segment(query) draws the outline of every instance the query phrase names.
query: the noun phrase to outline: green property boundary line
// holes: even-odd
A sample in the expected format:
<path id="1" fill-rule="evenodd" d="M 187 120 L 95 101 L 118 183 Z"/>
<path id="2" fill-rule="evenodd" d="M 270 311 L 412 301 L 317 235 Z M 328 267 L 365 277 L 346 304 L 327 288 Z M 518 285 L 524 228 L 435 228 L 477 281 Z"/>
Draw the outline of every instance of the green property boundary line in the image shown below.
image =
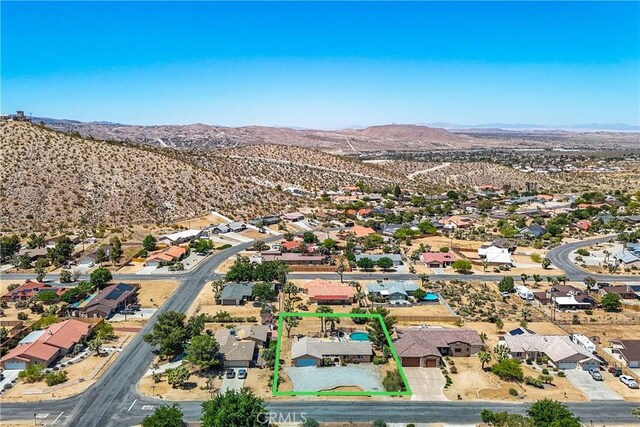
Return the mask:
<path id="1" fill-rule="evenodd" d="M 396 351 L 394 347 L 389 333 L 384 322 L 381 314 L 375 313 L 310 313 L 280 312 L 278 318 L 278 334 L 272 391 L 274 396 L 411 396 L 412 392 Z M 284 318 L 287 317 L 338 317 L 351 318 L 360 317 L 372 319 L 376 319 L 380 322 L 397 367 L 405 386 L 405 391 L 278 391 L 278 382 L 280 366 L 280 359 Z"/>

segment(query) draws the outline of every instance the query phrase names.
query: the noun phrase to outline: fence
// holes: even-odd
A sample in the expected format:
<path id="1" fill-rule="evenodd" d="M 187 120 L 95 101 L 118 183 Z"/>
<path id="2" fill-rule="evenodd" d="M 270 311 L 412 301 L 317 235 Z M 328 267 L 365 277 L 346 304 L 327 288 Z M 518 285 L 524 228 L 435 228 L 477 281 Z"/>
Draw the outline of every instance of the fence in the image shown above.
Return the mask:
<path id="1" fill-rule="evenodd" d="M 326 272 L 337 273 L 336 271 L 337 267 L 328 265 L 290 265 L 289 268 L 290 272 Z M 344 272 L 350 272 L 352 268 L 345 266 L 344 268 Z"/>
<path id="2" fill-rule="evenodd" d="M 437 322 L 452 323 L 458 321 L 459 317 L 451 315 L 447 316 L 427 315 L 398 315 L 394 313 L 393 316 L 399 322 L 409 323 L 424 322 Z"/>

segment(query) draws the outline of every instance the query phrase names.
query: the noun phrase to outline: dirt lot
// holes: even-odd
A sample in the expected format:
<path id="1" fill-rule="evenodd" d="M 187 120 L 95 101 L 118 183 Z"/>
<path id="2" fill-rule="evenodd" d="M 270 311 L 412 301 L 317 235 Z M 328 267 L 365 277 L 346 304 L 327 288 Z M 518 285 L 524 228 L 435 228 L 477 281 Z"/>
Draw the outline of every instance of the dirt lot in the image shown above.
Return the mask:
<path id="1" fill-rule="evenodd" d="M 151 376 L 144 376 L 138 385 L 138 391 L 146 395 L 169 400 L 207 400 L 211 398 L 211 394 L 207 387 L 207 376 L 201 376 L 193 373 L 190 377 L 184 388 L 179 389 L 173 388 L 169 385 L 165 375 L 159 383 L 155 383 Z M 219 390 L 222 384 L 222 380 L 214 376 L 213 384 L 214 390 Z"/>
<path id="2" fill-rule="evenodd" d="M 573 386 L 569 380 L 554 375 L 553 385 L 547 385 L 544 389 L 540 389 L 522 384 L 502 381 L 496 376 L 482 371 L 480 362 L 476 356 L 464 357 L 452 358 L 458 370 L 458 374 L 451 374 L 453 384 L 443 392 L 451 400 L 456 400 L 459 394 L 463 400 L 533 401 L 545 398 L 549 398 L 561 401 L 584 401 L 588 398 Z M 536 377 L 541 374 L 541 368 L 522 364 L 524 374 Z M 516 389 L 520 396 L 513 396 L 508 393 L 510 388 Z"/>
<path id="3" fill-rule="evenodd" d="M 178 281 L 172 280 L 151 280 L 149 281 L 143 281 L 139 282 L 140 288 L 138 295 L 139 302 L 143 308 L 157 308 L 162 305 L 177 288 L 179 283 Z"/>
<path id="4" fill-rule="evenodd" d="M 0 398 L 0 402 L 31 402 L 54 399 L 60 399 L 76 395 L 82 392 L 98 380 L 108 366 L 110 366 L 120 353 L 115 352 L 100 356 L 92 355 L 79 362 L 64 368 L 68 374 L 68 381 L 53 388 L 48 387 L 44 381 L 28 384 L 19 381 L 13 388 L 9 390 Z M 134 335 L 134 333 L 118 332 L 116 339 L 105 344 L 105 346 L 114 347 L 126 346 Z"/>

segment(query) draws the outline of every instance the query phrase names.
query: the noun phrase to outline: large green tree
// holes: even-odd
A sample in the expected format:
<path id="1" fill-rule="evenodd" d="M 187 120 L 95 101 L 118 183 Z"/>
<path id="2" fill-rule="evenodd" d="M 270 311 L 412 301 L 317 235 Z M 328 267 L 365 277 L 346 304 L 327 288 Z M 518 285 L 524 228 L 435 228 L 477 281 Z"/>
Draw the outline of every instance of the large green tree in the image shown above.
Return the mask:
<path id="1" fill-rule="evenodd" d="M 358 260 L 356 264 L 360 269 L 365 270 L 372 270 L 374 267 L 374 263 L 372 259 L 368 257 L 363 257 Z"/>
<path id="2" fill-rule="evenodd" d="M 142 243 L 145 250 L 149 252 L 154 250 L 156 246 L 157 241 L 155 237 L 153 235 L 149 234 L 144 238 Z"/>
<path id="3" fill-rule="evenodd" d="M 20 251 L 21 247 L 20 239 L 17 235 L 13 234 L 14 235 L 0 237 L 0 257 L 1 261 L 5 261 L 10 259 L 14 255 Z"/>
<path id="4" fill-rule="evenodd" d="M 59 238 L 54 247 L 47 250 L 47 255 L 51 263 L 57 266 L 61 265 L 71 258 L 74 250 L 74 245 L 68 236 L 64 236 Z"/>
<path id="5" fill-rule="evenodd" d="M 392 259 L 388 257 L 381 257 L 377 262 L 377 266 L 384 270 L 388 270 L 392 268 L 394 264 Z"/>
<path id="6" fill-rule="evenodd" d="M 185 425 L 183 418 L 183 411 L 178 403 L 173 403 L 171 406 L 167 405 L 162 405 L 157 407 L 152 414 L 144 418 L 142 422 L 142 427 L 181 427 Z"/>
<path id="7" fill-rule="evenodd" d="M 186 360 L 198 366 L 200 370 L 208 371 L 218 364 L 218 360 L 216 356 L 219 349 L 219 346 L 215 339 L 207 335 L 199 335 L 192 338 L 186 349 Z"/>
<path id="8" fill-rule="evenodd" d="M 619 294 L 613 293 L 608 293 L 603 296 L 600 302 L 603 308 L 607 311 L 615 311 L 619 310 L 622 306 L 622 300 Z"/>
<path id="9" fill-rule="evenodd" d="M 211 400 L 207 401 L 202 404 L 202 427 L 249 427 L 264 426 L 268 425 L 267 409 L 263 400 L 256 396 L 248 388 L 244 388 L 240 391 L 230 390 L 223 394 L 219 394 Z"/>
<path id="10" fill-rule="evenodd" d="M 108 269 L 103 267 L 99 267 L 93 271 L 90 275 L 90 281 L 91 285 L 95 288 L 100 288 L 102 287 L 112 280 L 112 274 Z"/>
<path id="11" fill-rule="evenodd" d="M 120 239 L 117 236 L 112 238 L 110 242 L 111 246 L 110 252 L 109 254 L 109 258 L 113 265 L 118 265 L 124 253 Z"/>
<path id="12" fill-rule="evenodd" d="M 531 405 L 527 412 L 528 416 L 533 419 L 536 427 L 580 427 L 581 425 L 579 418 L 574 415 L 563 403 L 549 399 L 542 399 Z"/>
<path id="13" fill-rule="evenodd" d="M 186 317 L 184 313 L 180 313 L 175 311 L 169 311 L 160 315 L 156 323 L 154 324 L 153 331 L 144 336 L 144 340 L 150 344 L 159 346 L 158 353 L 163 358 L 175 356 L 181 353 L 184 349 L 185 342 L 188 338 L 188 333 L 185 324 Z"/>
<path id="14" fill-rule="evenodd" d="M 379 348 L 389 345 L 382 325 L 383 322 L 389 335 L 393 333 L 393 328 L 396 322 L 396 318 L 390 316 L 390 312 L 387 308 L 379 307 L 372 312 L 375 314 L 380 314 L 382 317 L 382 324 L 378 318 L 371 319 L 368 323 L 366 328 L 368 332 L 370 341 Z"/>

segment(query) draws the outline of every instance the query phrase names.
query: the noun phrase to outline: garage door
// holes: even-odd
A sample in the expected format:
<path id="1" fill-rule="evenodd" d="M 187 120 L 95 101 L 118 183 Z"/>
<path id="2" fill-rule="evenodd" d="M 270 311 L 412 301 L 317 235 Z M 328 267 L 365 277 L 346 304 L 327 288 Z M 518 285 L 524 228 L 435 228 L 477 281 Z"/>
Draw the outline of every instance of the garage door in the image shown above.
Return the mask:
<path id="1" fill-rule="evenodd" d="M 299 367 L 303 367 L 316 366 L 316 362 L 315 359 L 298 359 L 297 362 L 297 366 Z"/>
<path id="2" fill-rule="evenodd" d="M 26 368 L 26 363 L 24 362 L 5 362 L 4 365 L 4 369 L 7 370 L 22 370 Z"/>
<path id="3" fill-rule="evenodd" d="M 437 367 L 437 364 L 438 360 L 433 358 L 426 358 L 425 361 L 425 367 Z"/>
<path id="4" fill-rule="evenodd" d="M 404 367 L 419 367 L 421 366 L 419 357 L 405 357 L 401 360 L 403 368 Z"/>

